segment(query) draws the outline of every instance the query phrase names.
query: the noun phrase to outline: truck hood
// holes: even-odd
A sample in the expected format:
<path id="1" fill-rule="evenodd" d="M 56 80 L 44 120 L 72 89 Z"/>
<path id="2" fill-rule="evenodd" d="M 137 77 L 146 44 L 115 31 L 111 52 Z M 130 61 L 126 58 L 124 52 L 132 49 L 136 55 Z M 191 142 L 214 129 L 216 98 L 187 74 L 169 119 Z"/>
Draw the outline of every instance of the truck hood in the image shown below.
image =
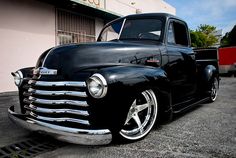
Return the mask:
<path id="1" fill-rule="evenodd" d="M 75 71 L 82 68 L 94 67 L 98 67 L 104 65 L 113 65 L 125 63 L 134 64 L 145 64 L 145 61 L 154 58 L 158 58 L 160 61 L 160 51 L 157 43 L 153 43 L 147 42 L 149 43 L 131 42 L 125 42 L 118 41 L 114 42 L 102 42 L 82 44 L 73 44 L 61 46 L 56 47 L 50 50 L 46 55 L 42 65 L 38 65 L 38 67 L 45 67 L 49 69 L 56 69 L 59 73 L 63 73 Z"/>

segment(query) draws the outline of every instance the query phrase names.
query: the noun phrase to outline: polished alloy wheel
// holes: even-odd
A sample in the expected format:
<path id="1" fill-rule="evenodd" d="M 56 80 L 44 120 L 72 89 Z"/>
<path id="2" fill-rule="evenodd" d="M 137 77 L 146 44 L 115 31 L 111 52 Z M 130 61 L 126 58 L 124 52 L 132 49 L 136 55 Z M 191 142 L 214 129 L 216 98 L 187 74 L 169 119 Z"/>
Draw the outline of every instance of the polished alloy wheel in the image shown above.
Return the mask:
<path id="1" fill-rule="evenodd" d="M 156 120 L 158 111 L 158 105 L 156 97 L 153 91 L 151 90 L 146 90 L 141 93 L 133 102 L 130 108 L 125 122 L 123 128 L 120 132 L 120 135 L 124 138 L 128 140 L 137 140 L 142 138 L 146 136 L 152 128 Z"/>
<path id="2" fill-rule="evenodd" d="M 219 84 L 217 79 L 218 78 L 214 77 L 211 88 L 210 101 L 214 102 L 216 100 L 218 93 Z"/>

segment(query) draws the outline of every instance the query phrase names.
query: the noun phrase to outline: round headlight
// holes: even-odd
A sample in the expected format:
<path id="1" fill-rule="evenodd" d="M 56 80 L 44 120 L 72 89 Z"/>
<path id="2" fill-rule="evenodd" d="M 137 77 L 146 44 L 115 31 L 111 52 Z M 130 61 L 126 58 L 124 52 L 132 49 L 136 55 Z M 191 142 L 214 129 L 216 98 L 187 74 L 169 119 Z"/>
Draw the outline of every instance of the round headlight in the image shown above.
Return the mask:
<path id="1" fill-rule="evenodd" d="M 16 71 L 18 72 L 12 73 L 12 74 L 14 78 L 14 82 L 16 86 L 20 87 L 23 81 L 23 75 L 21 71 Z"/>
<path id="2" fill-rule="evenodd" d="M 106 79 L 100 74 L 95 74 L 91 76 L 87 81 L 88 90 L 91 96 L 95 98 L 101 98 L 105 96 L 107 92 L 107 87 L 108 89 Z"/>

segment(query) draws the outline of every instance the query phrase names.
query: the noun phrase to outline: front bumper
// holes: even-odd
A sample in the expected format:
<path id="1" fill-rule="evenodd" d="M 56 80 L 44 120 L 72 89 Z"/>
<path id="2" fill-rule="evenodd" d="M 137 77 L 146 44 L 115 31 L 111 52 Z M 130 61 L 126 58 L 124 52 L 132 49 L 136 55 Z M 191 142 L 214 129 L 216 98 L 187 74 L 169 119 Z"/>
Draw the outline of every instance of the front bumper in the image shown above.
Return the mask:
<path id="1" fill-rule="evenodd" d="M 112 135 L 110 131 L 111 130 L 105 129 L 91 130 L 81 129 L 66 127 L 61 126 L 48 123 L 37 120 L 31 118 L 27 115 L 23 114 L 19 114 L 15 112 L 14 111 L 14 106 L 11 106 L 8 110 L 8 114 L 10 119 L 17 124 L 23 127 L 32 131 L 36 131 L 45 133 L 54 137 L 57 139 L 67 142 L 72 143 L 86 145 L 103 145 L 108 144 L 110 143 L 112 139 Z"/>

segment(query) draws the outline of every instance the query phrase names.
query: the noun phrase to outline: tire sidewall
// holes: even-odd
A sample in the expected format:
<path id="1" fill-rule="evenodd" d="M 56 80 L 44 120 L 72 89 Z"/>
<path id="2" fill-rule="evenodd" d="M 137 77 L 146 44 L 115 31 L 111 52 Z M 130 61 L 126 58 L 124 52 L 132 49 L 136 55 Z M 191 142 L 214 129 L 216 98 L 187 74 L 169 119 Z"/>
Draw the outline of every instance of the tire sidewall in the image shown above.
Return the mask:
<path id="1" fill-rule="evenodd" d="M 150 89 L 146 89 L 147 91 L 151 90 L 154 95 L 153 97 L 154 97 L 156 104 L 155 103 L 156 109 L 156 115 L 150 129 L 148 131 L 145 135 L 140 138 L 136 139 L 128 139 L 124 137 L 120 134 L 120 132 L 122 129 L 122 127 L 119 131 L 119 132 L 116 133 L 114 138 L 117 140 L 113 140 L 116 142 L 121 143 L 119 142 L 125 143 L 129 143 L 140 140 L 144 138 L 148 135 L 155 125 L 157 121 L 157 120 L 159 117 L 159 105 L 157 93 L 154 90 Z M 141 93 L 144 91 L 140 92 Z"/>
<path id="2" fill-rule="evenodd" d="M 209 92 L 210 90 L 209 97 L 209 101 L 212 102 L 216 101 L 218 94 L 219 84 L 219 80 L 217 76 L 213 76 L 210 81 L 209 84 Z M 214 85 L 215 79 L 217 83 L 215 84 L 217 84 L 215 88 L 216 88 L 216 93 L 214 98 L 212 97 L 212 93 L 213 93 L 212 89 Z"/>

